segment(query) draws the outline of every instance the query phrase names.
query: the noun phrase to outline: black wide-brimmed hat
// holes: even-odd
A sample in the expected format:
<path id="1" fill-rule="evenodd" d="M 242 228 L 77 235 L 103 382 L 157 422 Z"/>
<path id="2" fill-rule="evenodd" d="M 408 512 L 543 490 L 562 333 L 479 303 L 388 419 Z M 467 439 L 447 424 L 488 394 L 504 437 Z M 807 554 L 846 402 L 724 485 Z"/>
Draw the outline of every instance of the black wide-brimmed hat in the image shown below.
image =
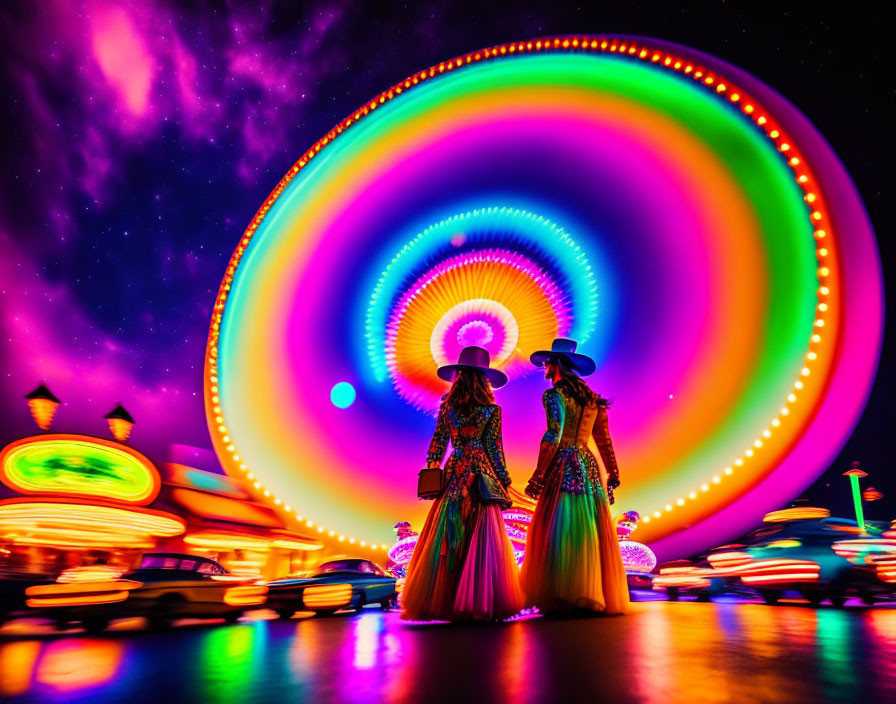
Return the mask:
<path id="1" fill-rule="evenodd" d="M 546 362 L 564 359 L 575 372 L 582 376 L 591 375 L 596 369 L 596 363 L 588 356 L 580 353 L 576 353 L 577 341 L 566 338 L 556 338 L 552 343 L 551 350 L 536 351 L 530 357 L 530 361 L 537 366 L 543 366 Z"/>
<path id="2" fill-rule="evenodd" d="M 505 385 L 508 380 L 507 375 L 501 371 L 490 367 L 490 358 L 489 353 L 486 349 L 476 346 L 469 346 L 462 349 L 456 364 L 446 365 L 438 368 L 437 375 L 442 379 L 449 382 L 453 381 L 458 371 L 463 370 L 479 371 L 484 374 L 493 388 L 499 388 Z"/>

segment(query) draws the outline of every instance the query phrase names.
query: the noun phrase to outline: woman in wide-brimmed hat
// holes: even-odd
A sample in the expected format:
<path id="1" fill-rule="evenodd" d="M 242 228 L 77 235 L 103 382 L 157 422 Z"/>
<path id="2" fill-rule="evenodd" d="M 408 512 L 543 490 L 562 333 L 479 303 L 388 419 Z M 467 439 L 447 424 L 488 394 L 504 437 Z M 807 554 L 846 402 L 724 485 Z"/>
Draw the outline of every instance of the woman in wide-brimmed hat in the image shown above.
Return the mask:
<path id="1" fill-rule="evenodd" d="M 439 377 L 453 384 L 440 405 L 437 424 L 429 449 L 427 465 L 431 468 L 440 466 L 450 440 L 453 450 L 444 468 L 444 489 L 431 508 L 414 550 L 402 595 L 402 618 L 413 620 L 504 619 L 521 610 L 525 603 L 515 556 L 505 529 L 501 509 L 510 503 L 505 492 L 511 481 L 506 469 L 502 441 L 501 408 L 495 404 L 492 389 L 505 385 L 508 379 L 503 372 L 490 368 L 488 351 L 479 347 L 466 347 L 461 351 L 458 363 L 441 367 L 436 371 Z"/>
<path id="2" fill-rule="evenodd" d="M 627 581 L 609 505 L 613 500 L 612 490 L 619 486 L 619 475 L 607 420 L 607 402 L 591 390 L 579 376 L 594 373 L 596 366 L 592 358 L 576 352 L 577 342 L 557 337 L 549 350 L 535 352 L 530 358 L 535 365 L 545 367 L 545 376 L 554 383 L 542 396 L 547 419 L 547 430 L 542 440 L 536 469 L 525 491 L 538 501 L 527 535 L 526 551 L 521 576 L 528 601 L 548 613 L 568 613 L 579 611 L 623 613 L 629 603 Z M 594 438 L 608 476 L 606 491 L 602 482 L 598 463 L 587 444 L 590 437 Z"/>

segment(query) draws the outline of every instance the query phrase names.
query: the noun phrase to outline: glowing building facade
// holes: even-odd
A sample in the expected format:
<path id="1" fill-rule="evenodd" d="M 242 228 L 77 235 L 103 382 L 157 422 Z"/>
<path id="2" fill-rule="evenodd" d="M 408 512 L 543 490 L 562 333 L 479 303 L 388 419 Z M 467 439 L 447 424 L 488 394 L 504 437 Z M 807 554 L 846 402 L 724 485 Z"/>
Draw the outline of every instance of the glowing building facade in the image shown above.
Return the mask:
<path id="1" fill-rule="evenodd" d="M 123 443 L 91 436 L 74 434 L 48 434 L 18 439 L 0 450 L 0 569 L 55 575 L 72 566 L 116 566 L 125 569 L 135 565 L 144 551 L 158 548 L 214 556 L 235 572 L 277 577 L 305 566 L 310 552 L 321 549 L 321 543 L 314 538 L 286 528 L 273 510 L 252 500 L 240 483 L 214 470 L 217 461 L 210 451 L 174 446 L 171 454 L 182 462 L 166 462 L 160 469 L 149 458 Z M 189 465 L 209 465 L 212 471 Z"/>

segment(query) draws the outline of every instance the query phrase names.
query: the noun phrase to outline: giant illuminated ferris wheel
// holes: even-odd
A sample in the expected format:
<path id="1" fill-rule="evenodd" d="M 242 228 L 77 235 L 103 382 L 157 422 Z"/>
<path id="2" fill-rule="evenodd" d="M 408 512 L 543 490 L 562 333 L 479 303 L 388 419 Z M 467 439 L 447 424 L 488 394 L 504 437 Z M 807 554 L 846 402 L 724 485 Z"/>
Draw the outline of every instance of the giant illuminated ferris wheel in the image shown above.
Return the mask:
<path id="1" fill-rule="evenodd" d="M 445 388 L 434 371 L 467 344 L 483 345 L 512 381 L 496 395 L 503 407 L 508 465 L 516 485 L 524 485 L 534 465 L 544 421 L 539 398 L 546 382 L 526 360 L 558 335 L 574 337 L 599 364 L 591 385 L 613 401 L 610 419 L 623 479 L 618 506 L 645 516 L 639 535 L 663 556 L 690 552 L 736 534 L 808 485 L 840 449 L 862 409 L 876 368 L 882 329 L 882 285 L 875 239 L 855 187 L 827 143 L 792 105 L 760 81 L 721 60 L 681 46 L 639 37 L 579 36 L 524 41 L 476 51 L 419 71 L 355 110 L 301 156 L 267 199 L 237 245 L 216 300 L 206 358 L 206 406 L 213 440 L 227 472 L 249 478 L 261 497 L 326 540 L 383 552 L 399 519 L 420 526 L 428 505 L 416 501 L 414 486 L 433 425 L 432 412 Z"/>

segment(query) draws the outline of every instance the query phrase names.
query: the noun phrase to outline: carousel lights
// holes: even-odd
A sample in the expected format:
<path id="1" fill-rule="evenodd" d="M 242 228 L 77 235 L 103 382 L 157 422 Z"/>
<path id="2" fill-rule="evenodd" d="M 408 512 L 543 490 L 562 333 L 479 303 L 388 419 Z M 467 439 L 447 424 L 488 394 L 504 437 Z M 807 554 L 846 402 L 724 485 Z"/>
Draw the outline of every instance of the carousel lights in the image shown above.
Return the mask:
<path id="1" fill-rule="evenodd" d="M 170 537 L 184 533 L 185 525 L 182 519 L 170 514 L 142 509 L 52 502 L 11 499 L 0 502 L 0 529 L 7 531 L 38 531 L 50 535 L 68 535 L 75 529 L 86 535 L 94 535 L 104 539 L 108 532 L 118 536 L 129 535 L 144 538 L 150 536 Z"/>
<path id="2" fill-rule="evenodd" d="M 708 586 L 710 578 L 722 576 L 739 577 L 744 584 L 762 584 L 785 583 L 795 581 L 817 581 L 820 573 L 820 563 L 809 560 L 774 558 L 774 559 L 755 560 L 747 553 L 736 551 L 728 551 L 713 554 L 707 557 L 711 567 L 706 568 L 688 564 L 684 565 L 673 564 L 668 567 L 661 568 L 659 576 L 654 580 L 654 586 Z M 797 543 L 799 541 L 780 541 Z"/>
<path id="3" fill-rule="evenodd" d="M 871 486 L 862 491 L 862 499 L 865 501 L 875 501 L 883 498 L 883 493 L 878 490 L 875 487 Z"/>
<path id="4" fill-rule="evenodd" d="M 744 584 L 758 584 L 785 583 L 797 581 L 818 581 L 820 573 L 820 564 L 810 560 L 784 559 L 771 559 L 769 560 L 758 560 L 739 567 L 736 571 Z"/>
<path id="5" fill-rule="evenodd" d="M 817 563 L 811 561 L 789 558 L 769 558 L 771 559 L 752 560 L 748 564 L 741 566 L 738 570 L 741 574 L 777 572 L 785 571 L 792 568 L 796 565 L 814 566 L 818 567 Z"/>
<path id="6" fill-rule="evenodd" d="M 51 532 L 24 533 L 20 534 L 12 533 L 8 534 L 11 541 L 18 545 L 30 545 L 40 547 L 53 547 L 71 549 L 119 549 L 123 548 L 134 549 L 147 549 L 155 547 L 155 541 L 149 538 L 136 537 L 132 535 L 84 531 L 68 531 L 67 535 L 57 529 Z"/>
<path id="7" fill-rule="evenodd" d="M 745 575 L 740 578 L 746 584 L 751 584 L 788 583 L 804 581 L 817 581 L 820 573 L 810 569 L 804 571 L 797 571 L 767 575 Z"/>
<path id="8" fill-rule="evenodd" d="M 222 533 L 201 532 L 188 535 L 183 539 L 186 544 L 202 548 L 235 550 L 239 549 L 258 550 L 268 550 L 271 546 L 273 540 L 266 538 Z"/>
<path id="9" fill-rule="evenodd" d="M 867 556 L 872 555 L 891 555 L 896 554 L 896 540 L 892 539 L 876 538 L 843 540 L 833 543 L 831 547 L 836 554 L 842 557 L 860 562 L 868 562 Z"/>
<path id="10" fill-rule="evenodd" d="M 767 514 L 763 517 L 763 522 L 782 522 L 796 520 L 817 519 L 821 519 L 830 517 L 830 510 L 816 507 L 795 507 L 771 512 Z"/>
<path id="11" fill-rule="evenodd" d="M 799 547 L 803 544 L 800 540 L 792 539 L 781 539 L 770 543 L 765 547 L 772 548 L 786 548 Z"/>
<path id="12" fill-rule="evenodd" d="M 208 344 L 208 366 L 211 393 L 218 393 L 216 369 L 218 351 L 217 345 L 223 308 L 238 264 L 246 247 L 267 213 L 291 181 L 314 155 L 352 124 L 353 120 L 349 117 L 345 119 L 303 155 L 277 185 L 264 205 L 259 209 L 245 232 L 240 244 L 232 256 L 215 304 Z M 581 48 L 585 50 L 604 51 L 610 46 L 614 53 L 619 44 L 585 38 L 579 41 L 559 38 L 536 40 L 534 50 Z M 681 71 L 682 61 L 671 55 L 664 56 L 658 51 L 651 54 L 645 47 L 638 51 L 634 42 L 627 53 L 636 59 L 647 60 L 671 70 Z M 763 114 L 756 114 L 757 107 L 750 101 L 743 105 L 743 112 L 766 131 L 766 135 L 773 141 L 787 139 L 778 127 L 768 127 L 768 118 Z M 533 43 L 524 44 L 499 45 L 475 54 L 462 57 L 470 64 L 471 55 L 474 61 L 506 54 L 508 50 L 521 52 L 533 50 Z M 796 174 L 796 169 L 802 162 L 799 155 L 794 155 L 787 163 L 793 169 L 796 182 L 808 195 L 811 179 L 806 172 Z M 710 87 L 715 83 L 715 78 L 701 70 L 696 70 L 688 63 L 682 72 Z M 437 67 L 433 66 L 403 83 L 405 88 L 436 75 Z M 377 97 L 381 104 L 401 93 L 401 84 L 397 84 Z M 809 215 L 814 225 L 820 224 L 824 217 L 819 207 Z M 782 141 L 775 146 L 782 152 L 788 152 L 792 148 L 789 141 Z M 369 113 L 366 106 L 354 113 L 354 123 Z M 733 102 L 741 102 L 742 92 L 729 93 L 728 99 Z M 830 273 L 830 267 L 822 267 L 818 272 L 820 278 L 826 278 Z M 716 87 L 717 94 L 723 94 L 728 87 L 725 83 Z M 816 333 L 811 336 L 811 343 L 821 343 L 821 336 Z M 822 239 L 826 234 L 824 230 L 815 230 L 815 238 Z M 819 316 L 814 325 L 819 328 L 824 327 L 824 320 Z M 820 286 L 819 295 L 828 295 L 828 286 Z M 789 393 L 787 399 L 791 404 L 796 402 L 796 394 Z M 784 406 L 779 414 L 786 417 L 790 410 Z M 654 518 L 661 518 L 662 512 L 657 510 L 653 512 Z M 703 483 L 700 490 L 705 493 L 710 487 Z M 777 417 L 772 423 L 774 428 L 781 424 Z M 377 107 L 375 100 L 370 103 L 370 111 Z M 740 466 L 744 463 L 739 457 L 734 464 Z M 748 450 L 744 455 L 751 458 L 753 450 Z M 813 198 L 807 202 L 814 202 L 817 196 L 812 192 Z M 765 432 L 772 432 L 767 428 L 761 432 L 766 437 Z M 644 521 L 649 523 L 650 517 L 645 515 Z M 454 62 L 448 62 L 449 71 Z M 718 476 L 712 479 L 717 484 Z M 690 492 L 689 498 L 697 492 Z"/>
<path id="13" fill-rule="evenodd" d="M 290 538 L 277 538 L 271 543 L 271 547 L 280 549 L 312 551 L 321 549 L 324 547 L 319 543 L 312 543 Z"/>
<path id="14" fill-rule="evenodd" d="M 711 554 L 706 558 L 714 569 L 724 569 L 742 566 L 753 561 L 753 557 L 747 553 L 740 551 L 728 551 Z"/>

